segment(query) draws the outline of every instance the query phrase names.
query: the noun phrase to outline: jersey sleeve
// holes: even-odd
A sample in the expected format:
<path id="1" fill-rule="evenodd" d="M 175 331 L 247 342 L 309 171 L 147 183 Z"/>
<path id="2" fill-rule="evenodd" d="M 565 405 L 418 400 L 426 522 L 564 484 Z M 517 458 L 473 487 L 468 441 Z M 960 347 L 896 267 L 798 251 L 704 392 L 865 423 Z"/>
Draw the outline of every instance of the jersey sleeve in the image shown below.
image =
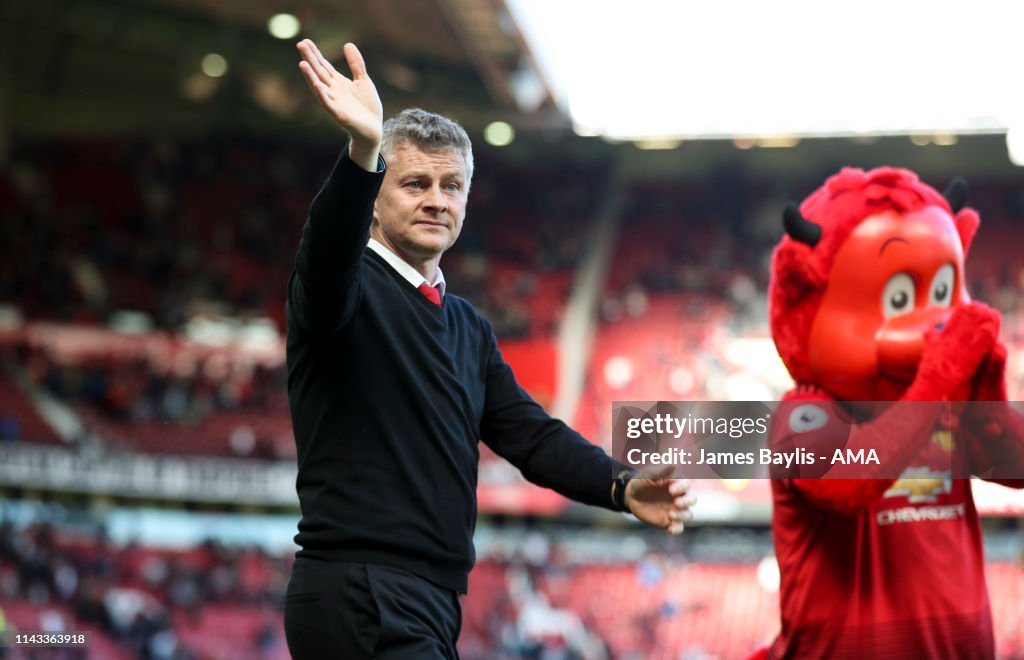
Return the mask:
<path id="1" fill-rule="evenodd" d="M 771 450 L 791 452 L 802 449 L 816 458 L 813 463 L 773 470 L 771 478 L 784 480 L 783 486 L 793 489 L 814 506 L 830 512 L 848 515 L 857 514 L 879 500 L 929 440 L 935 429 L 937 405 L 919 402 L 887 402 L 873 405 L 877 408 L 855 415 L 850 403 L 840 402 L 816 387 L 803 385 L 786 394 L 776 412 L 769 438 Z M 830 459 L 837 451 L 856 454 L 873 451 L 878 458 L 877 463 L 851 465 L 842 463 L 834 464 Z"/>

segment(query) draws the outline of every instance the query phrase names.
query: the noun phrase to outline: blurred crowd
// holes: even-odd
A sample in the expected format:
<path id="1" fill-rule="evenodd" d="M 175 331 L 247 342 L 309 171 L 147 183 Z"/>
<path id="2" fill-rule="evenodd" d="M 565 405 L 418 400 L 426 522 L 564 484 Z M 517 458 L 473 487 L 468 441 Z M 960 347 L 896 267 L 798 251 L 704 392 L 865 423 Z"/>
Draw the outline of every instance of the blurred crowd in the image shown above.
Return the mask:
<path id="1" fill-rule="evenodd" d="M 157 329 L 179 330 L 190 318 L 204 314 L 272 318 L 282 331 L 285 288 L 306 210 L 338 153 L 332 149 L 282 142 L 209 138 L 204 140 L 78 140 L 14 143 L 8 162 L 0 166 L 0 248 L 11 257 L 0 264 L 0 301 L 16 305 L 29 318 L 103 323 L 119 310 L 144 311 Z M 780 210 L 788 199 L 801 196 L 816 187 L 816 181 L 773 181 L 727 165 L 693 181 L 639 181 L 626 185 L 618 238 L 604 293 L 604 316 L 612 320 L 626 311 L 628 293 L 692 293 L 716 296 L 735 306 L 737 319 L 756 309 L 766 288 L 770 250 L 781 234 Z M 481 149 L 464 232 L 446 265 L 454 291 L 469 298 L 490 318 L 502 338 L 550 333 L 559 311 L 546 311 L 548 289 L 563 304 L 571 277 L 591 239 L 610 176 L 608 165 L 583 166 L 557 157 L 518 168 Z M 972 181 L 971 203 L 981 210 L 983 222 L 968 269 L 973 294 L 1009 312 L 1020 312 L 1024 267 L 1012 250 L 1015 227 L 1024 219 L 1024 193 L 1012 185 Z"/>
<path id="2" fill-rule="evenodd" d="M 768 643 L 778 628 L 778 576 L 768 529 L 697 527 L 675 542 L 646 530 L 604 530 L 494 521 L 477 533 L 478 563 L 470 577 L 469 594 L 460 600 L 464 622 L 458 648 L 465 660 L 595 660 L 667 657 L 688 659 L 743 657 Z M 106 636 L 128 657 L 163 659 L 220 658 L 272 659 L 288 657 L 281 636 L 282 605 L 292 559 L 290 552 L 269 552 L 256 545 L 227 544 L 212 540 L 184 549 L 153 548 L 134 541 L 112 542 L 99 524 L 14 524 L 6 519 L 0 523 L 0 609 L 29 605 L 48 630 L 93 630 Z M 986 531 L 987 566 L 1000 657 L 1016 657 L 1024 648 L 1024 600 L 1024 552 L 1017 529 Z"/>
<path id="3" fill-rule="evenodd" d="M 287 143 L 222 138 L 201 140 L 78 141 L 14 144 L 9 162 L 0 169 L 0 247 L 12 257 L 0 264 L 0 304 L 14 305 L 27 320 L 62 320 L 85 325 L 109 323 L 125 310 L 143 313 L 142 332 L 181 331 L 197 318 L 268 319 L 283 333 L 284 290 L 306 210 L 337 154 L 333 150 Z M 782 182 L 724 166 L 694 181 L 638 181 L 624 186 L 618 232 L 600 297 L 600 318 L 576 422 L 587 436 L 603 443 L 610 401 L 674 398 L 774 400 L 790 386 L 767 338 L 766 294 L 771 250 L 781 234 L 779 211 L 787 199 L 806 194 L 818 181 Z M 556 332 L 611 181 L 608 165 L 583 167 L 554 159 L 525 168 L 498 160 L 486 149 L 480 151 L 464 233 L 444 264 L 452 291 L 471 300 L 489 319 L 503 343 L 526 339 L 550 344 L 519 358 L 523 363 L 551 362 Z M 88 434 L 99 438 L 107 424 L 195 428 L 214 437 L 212 453 L 266 458 L 287 457 L 285 374 L 279 362 L 157 359 L 152 353 L 127 357 L 98 353 L 69 359 L 35 345 L 14 363 L 31 385 L 85 414 Z M 1012 185 L 972 180 L 971 200 L 984 217 L 968 263 L 971 294 L 1005 312 L 1003 335 L 1012 355 L 1024 355 L 1024 266 L 1015 250 L 1016 228 L 1024 218 L 1024 193 Z M 0 413 L 0 438 L 25 437 L 25 422 L 5 407 Z M 526 385 L 546 402 L 558 389 L 553 368 Z M 1010 374 L 1012 397 L 1024 398 L 1024 359 L 1017 359 Z"/>
<path id="4" fill-rule="evenodd" d="M 283 366 L 269 368 L 258 365 L 226 369 L 221 373 L 199 367 L 176 372 L 170 367 L 142 358 L 119 360 L 112 358 L 90 359 L 80 363 L 61 363 L 44 353 L 32 355 L 26 363 L 26 370 L 31 382 L 51 395 L 69 403 L 91 406 L 113 419 L 126 422 L 158 422 L 186 426 L 194 425 L 215 411 L 246 411 L 256 413 L 277 412 L 287 414 L 287 402 L 285 396 L 285 371 Z"/>
<path id="5" fill-rule="evenodd" d="M 170 140 L 124 141 L 71 141 L 14 145 L 9 162 L 0 168 L 0 248 L 11 257 L 0 264 L 0 300 L 16 304 L 28 318 L 83 322 L 106 322 L 118 310 L 144 311 L 155 328 L 177 330 L 198 314 L 272 318 L 283 331 L 285 287 L 309 203 L 330 171 L 338 150 L 276 142 L 237 141 L 224 138 L 191 142 Z M 597 166 L 585 172 L 553 162 L 524 170 L 489 161 L 486 152 L 477 155 L 478 167 L 464 233 L 450 266 L 457 290 L 475 301 L 492 319 L 500 336 L 522 336 L 534 331 L 527 310 L 536 285 L 533 275 L 570 270 L 575 265 L 594 203 L 587 186 L 603 175 Z M 511 276 L 487 277 L 494 267 L 516 270 Z"/>
<path id="6" fill-rule="evenodd" d="M 23 600 L 39 609 L 43 620 L 49 617 L 54 632 L 76 624 L 62 620 L 62 610 L 69 609 L 81 630 L 98 630 L 109 635 L 134 656 L 141 658 L 180 659 L 205 657 L 179 639 L 180 617 L 195 621 L 202 619 L 205 608 L 227 604 L 262 620 L 251 639 L 233 640 L 243 658 L 250 649 L 253 658 L 278 645 L 282 633 L 279 618 L 290 569 L 290 556 L 271 557 L 256 546 L 232 547 L 209 542 L 187 551 L 158 550 L 133 544 L 117 547 L 110 543 L 101 528 L 76 538 L 50 524 L 41 524 L 19 529 L 7 520 L 0 523 L 0 604 Z"/>

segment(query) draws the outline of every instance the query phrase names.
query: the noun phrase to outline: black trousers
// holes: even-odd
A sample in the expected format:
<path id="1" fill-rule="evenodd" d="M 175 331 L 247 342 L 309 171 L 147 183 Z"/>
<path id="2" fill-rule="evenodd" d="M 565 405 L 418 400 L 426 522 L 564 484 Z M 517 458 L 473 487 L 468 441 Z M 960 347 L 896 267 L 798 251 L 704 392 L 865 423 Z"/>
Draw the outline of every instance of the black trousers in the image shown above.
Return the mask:
<path id="1" fill-rule="evenodd" d="M 294 660 L 388 658 L 458 658 L 456 644 L 461 626 L 461 608 L 456 593 L 402 570 L 371 564 L 322 561 L 299 557 L 295 562 L 287 590 L 284 612 L 284 624 L 288 648 Z"/>

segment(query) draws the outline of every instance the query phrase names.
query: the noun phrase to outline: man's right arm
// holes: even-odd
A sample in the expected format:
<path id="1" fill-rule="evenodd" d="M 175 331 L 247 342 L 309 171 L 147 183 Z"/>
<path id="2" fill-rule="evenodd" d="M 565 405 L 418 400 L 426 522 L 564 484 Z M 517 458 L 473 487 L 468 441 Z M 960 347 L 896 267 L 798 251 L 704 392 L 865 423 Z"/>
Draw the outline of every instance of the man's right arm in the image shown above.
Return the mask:
<path id="1" fill-rule="evenodd" d="M 332 330 L 342 323 L 359 302 L 359 266 L 368 238 L 374 202 L 383 179 L 384 165 L 379 153 L 382 136 L 383 110 L 378 94 L 367 72 L 362 56 L 353 44 L 345 44 L 344 53 L 353 78 L 342 76 L 327 60 L 312 41 L 307 39 L 296 45 L 303 58 L 299 65 L 305 79 L 321 105 L 352 138 L 347 149 L 339 158 L 332 173 L 314 200 L 301 238 L 295 269 L 289 283 L 289 317 L 302 327 Z"/>
<path id="2" fill-rule="evenodd" d="M 383 160 L 379 161 L 379 171 L 367 172 L 353 162 L 346 149 L 339 157 L 331 174 L 315 198 L 302 231 L 294 272 L 289 283 L 289 303 L 294 320 L 306 327 L 332 330 L 347 319 L 359 300 L 359 267 L 368 238 L 374 202 L 383 178 Z"/>

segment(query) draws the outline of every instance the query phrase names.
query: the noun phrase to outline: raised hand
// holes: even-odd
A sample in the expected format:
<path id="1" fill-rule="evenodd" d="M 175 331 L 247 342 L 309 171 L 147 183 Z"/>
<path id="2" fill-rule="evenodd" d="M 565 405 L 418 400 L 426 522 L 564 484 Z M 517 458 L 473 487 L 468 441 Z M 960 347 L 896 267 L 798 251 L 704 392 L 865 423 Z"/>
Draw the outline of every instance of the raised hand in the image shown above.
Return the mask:
<path id="1" fill-rule="evenodd" d="M 631 512 L 640 520 L 653 526 L 663 528 L 671 534 L 677 535 L 683 532 L 685 522 L 692 520 L 693 515 L 690 509 L 696 501 L 694 497 L 687 495 L 690 486 L 687 480 L 670 478 L 671 466 L 659 472 L 637 477 L 628 481 L 625 492 L 625 501 Z"/>
<path id="2" fill-rule="evenodd" d="M 1001 320 L 997 312 L 986 305 L 975 301 L 956 308 L 945 328 L 932 334 L 928 338 L 917 373 L 906 398 L 910 400 L 964 400 L 969 397 L 971 386 L 980 367 L 986 360 L 997 344 Z"/>
<path id="3" fill-rule="evenodd" d="M 971 401 L 1007 401 L 1006 367 L 1008 358 L 1008 353 L 1005 345 L 998 341 L 994 348 L 979 370 L 973 386 Z"/>
<path id="4" fill-rule="evenodd" d="M 367 72 L 362 55 L 354 44 L 348 43 L 344 46 L 345 59 L 353 77 L 350 79 L 339 73 L 323 55 L 312 40 L 304 39 L 296 45 L 303 58 L 299 66 L 307 82 L 321 104 L 348 133 L 353 138 L 349 148 L 351 160 L 368 171 L 375 171 L 382 136 L 383 108 L 379 95 Z"/>

